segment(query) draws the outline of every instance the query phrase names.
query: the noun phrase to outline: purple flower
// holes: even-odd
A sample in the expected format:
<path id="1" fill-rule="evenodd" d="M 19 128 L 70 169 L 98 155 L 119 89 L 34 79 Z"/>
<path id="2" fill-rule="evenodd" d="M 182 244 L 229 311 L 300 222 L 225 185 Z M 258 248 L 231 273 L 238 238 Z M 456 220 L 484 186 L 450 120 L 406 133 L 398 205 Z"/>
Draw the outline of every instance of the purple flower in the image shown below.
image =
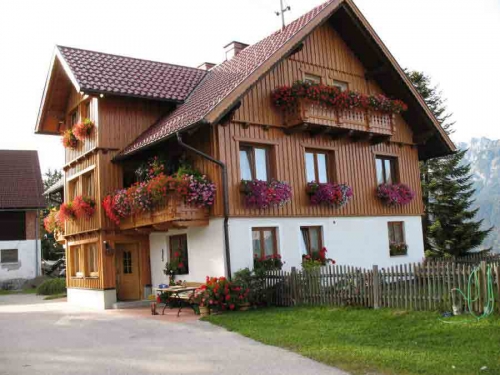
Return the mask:
<path id="1" fill-rule="evenodd" d="M 285 204 L 291 201 L 292 195 L 292 190 L 289 184 L 285 182 L 274 180 L 269 182 L 260 180 L 252 180 L 248 181 L 242 181 L 245 189 L 245 204 L 249 207 L 261 209 L 266 209 L 270 207 L 281 207 Z"/>
<path id="2" fill-rule="evenodd" d="M 330 206 L 339 208 L 344 206 L 352 198 L 353 194 L 352 188 L 346 184 L 319 183 L 315 182 L 310 182 L 307 186 L 307 191 L 310 196 L 310 200 L 311 204 L 316 205 L 320 205 L 322 204 Z"/>
<path id="3" fill-rule="evenodd" d="M 392 207 L 395 206 L 400 206 L 409 204 L 414 198 L 415 194 L 407 185 L 398 183 L 399 184 L 382 184 L 378 186 L 377 191 L 377 196 L 387 205 Z"/>

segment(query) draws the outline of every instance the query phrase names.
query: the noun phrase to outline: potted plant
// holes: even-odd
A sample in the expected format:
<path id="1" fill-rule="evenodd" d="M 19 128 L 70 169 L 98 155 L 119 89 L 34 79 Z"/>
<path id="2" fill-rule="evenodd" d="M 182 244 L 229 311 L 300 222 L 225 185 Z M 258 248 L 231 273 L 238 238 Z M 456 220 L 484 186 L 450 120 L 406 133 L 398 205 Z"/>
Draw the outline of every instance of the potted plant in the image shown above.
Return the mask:
<path id="1" fill-rule="evenodd" d="M 287 182 L 274 180 L 269 181 L 255 180 L 242 180 L 242 190 L 245 195 L 245 205 L 251 208 L 264 209 L 272 207 L 281 207 L 292 200 L 292 188 Z"/>
<path id="2" fill-rule="evenodd" d="M 415 198 L 415 194 L 410 187 L 406 185 L 401 183 L 395 184 L 380 184 L 377 189 L 377 195 L 379 199 L 388 206 L 391 207 L 401 206 L 409 204 Z"/>
<path id="3" fill-rule="evenodd" d="M 81 196 L 81 195 L 76 197 L 73 201 L 73 205 L 75 210 L 76 217 L 81 217 L 90 218 L 94 215 L 96 206 L 96 203 L 94 199 L 86 196 Z"/>
<path id="4" fill-rule="evenodd" d="M 193 295 L 190 301 L 193 305 L 197 306 L 198 311 L 201 317 L 208 316 L 210 313 L 210 292 L 205 285 L 204 285 L 199 288 L 195 290 Z"/>
<path id="5" fill-rule="evenodd" d="M 78 145 L 78 140 L 75 136 L 72 129 L 66 129 L 62 134 L 62 140 L 61 138 L 62 143 L 65 148 L 76 149 Z"/>
<path id="6" fill-rule="evenodd" d="M 85 141 L 83 140 L 91 135 L 95 125 L 94 124 L 90 119 L 86 118 L 82 120 L 84 121 L 78 122 L 80 123 L 75 124 L 72 130 L 75 137 L 80 141 Z"/>
<path id="7" fill-rule="evenodd" d="M 324 205 L 339 208 L 347 204 L 353 195 L 352 188 L 346 184 L 320 183 L 314 181 L 307 184 L 306 191 L 310 198 L 311 205 Z"/>

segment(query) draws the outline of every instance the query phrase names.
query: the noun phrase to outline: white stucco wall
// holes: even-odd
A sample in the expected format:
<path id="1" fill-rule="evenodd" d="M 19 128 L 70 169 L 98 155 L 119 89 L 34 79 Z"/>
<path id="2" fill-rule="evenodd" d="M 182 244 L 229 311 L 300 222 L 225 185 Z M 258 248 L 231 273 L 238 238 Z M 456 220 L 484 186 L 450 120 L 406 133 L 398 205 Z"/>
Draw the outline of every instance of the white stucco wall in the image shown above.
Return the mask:
<path id="1" fill-rule="evenodd" d="M 156 288 L 159 284 L 168 283 L 168 278 L 163 272 L 165 264 L 168 260 L 169 248 L 169 236 L 181 234 L 187 234 L 189 268 L 189 274 L 176 276 L 178 280 L 183 280 L 195 282 L 204 282 L 207 276 L 223 276 L 225 272 L 224 241 L 223 230 L 223 219 L 211 219 L 208 227 L 198 227 L 179 230 L 170 230 L 167 232 L 157 232 L 150 234 L 150 253 L 152 286 Z M 163 251 L 163 261 L 162 258 L 162 249 Z"/>
<path id="2" fill-rule="evenodd" d="M 276 227 L 278 231 L 278 249 L 285 263 L 284 269 L 290 270 L 293 266 L 300 267 L 302 256 L 300 248 L 301 235 L 300 226 L 322 226 L 324 246 L 328 249 L 328 257 L 334 259 L 339 265 L 350 265 L 369 268 L 376 264 L 382 267 L 413 262 L 420 262 L 424 256 L 422 228 L 420 216 L 387 216 L 385 217 L 302 218 L 282 218 L 230 219 L 230 239 L 232 272 L 247 267 L 251 268 L 253 264 L 253 256 L 251 234 L 251 227 Z M 389 253 L 388 221 L 403 221 L 406 241 L 409 247 L 407 255 L 391 257 Z"/>
<path id="3" fill-rule="evenodd" d="M 5 249 L 18 249 L 18 263 L 14 263 L 0 264 L 0 281 L 3 281 L 13 279 L 30 279 L 35 277 L 40 274 L 41 254 L 40 250 L 41 245 L 39 240 L 25 240 L 21 241 L 0 241 L 0 250 Z M 38 244 L 38 252 L 37 249 L 37 242 Z M 34 258 L 37 257 L 38 261 Z"/>
<path id="4" fill-rule="evenodd" d="M 114 306 L 112 305 L 117 302 L 116 289 L 104 290 L 95 290 L 87 289 L 71 288 L 67 288 L 67 301 L 71 304 L 77 306 L 99 310 L 110 309 Z"/>

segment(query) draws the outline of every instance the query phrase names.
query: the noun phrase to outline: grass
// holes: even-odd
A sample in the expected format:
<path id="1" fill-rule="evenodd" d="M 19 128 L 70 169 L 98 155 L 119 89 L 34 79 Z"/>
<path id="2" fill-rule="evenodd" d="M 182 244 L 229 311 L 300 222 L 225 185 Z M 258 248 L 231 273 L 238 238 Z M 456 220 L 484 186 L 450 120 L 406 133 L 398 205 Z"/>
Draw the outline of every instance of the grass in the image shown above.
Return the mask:
<path id="1" fill-rule="evenodd" d="M 56 299 L 65 298 L 67 297 L 67 294 L 65 293 L 58 293 L 60 294 L 49 295 L 45 297 L 44 296 L 44 300 L 52 300 Z"/>
<path id="2" fill-rule="evenodd" d="M 37 294 L 41 295 L 45 295 L 49 296 L 53 295 L 66 294 L 66 280 L 63 278 L 52 278 L 54 279 L 49 279 L 43 282 L 37 289 Z"/>
<path id="3" fill-rule="evenodd" d="M 440 321 L 438 313 L 422 312 L 404 312 L 392 310 L 340 309 L 324 307 L 300 307 L 284 309 L 276 308 L 209 316 L 206 320 L 266 344 L 282 347 L 318 361 L 358 374 L 376 371 L 377 373 L 391 375 L 443 375 L 500 374 L 500 320 L 498 316 L 468 324 L 459 324 L 465 317 L 452 318 L 458 324 L 447 324 Z"/>
<path id="4" fill-rule="evenodd" d="M 37 292 L 36 288 L 27 288 L 29 289 L 17 290 L 0 290 L 0 295 L 4 295 L 21 294 L 34 294 Z"/>

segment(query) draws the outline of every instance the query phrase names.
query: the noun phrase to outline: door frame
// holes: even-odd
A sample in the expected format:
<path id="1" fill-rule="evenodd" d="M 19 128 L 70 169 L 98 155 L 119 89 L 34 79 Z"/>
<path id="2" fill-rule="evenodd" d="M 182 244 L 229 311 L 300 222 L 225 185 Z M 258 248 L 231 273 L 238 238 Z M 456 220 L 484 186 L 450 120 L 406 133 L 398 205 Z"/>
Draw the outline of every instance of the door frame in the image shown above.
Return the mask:
<path id="1" fill-rule="evenodd" d="M 114 245 L 116 253 L 115 256 L 115 262 L 114 266 L 115 270 L 115 279 L 117 300 L 119 300 L 118 297 L 119 284 L 117 278 L 119 273 L 119 269 L 117 269 L 118 255 L 118 250 L 117 250 L 120 245 L 135 245 L 137 250 L 138 264 L 138 278 L 139 286 L 138 284 L 139 292 L 139 300 L 144 299 L 144 291 L 142 285 L 142 271 L 143 263 L 142 265 L 141 246 L 141 241 L 134 240 L 117 240 Z M 123 262 L 123 258 L 121 261 Z"/>

